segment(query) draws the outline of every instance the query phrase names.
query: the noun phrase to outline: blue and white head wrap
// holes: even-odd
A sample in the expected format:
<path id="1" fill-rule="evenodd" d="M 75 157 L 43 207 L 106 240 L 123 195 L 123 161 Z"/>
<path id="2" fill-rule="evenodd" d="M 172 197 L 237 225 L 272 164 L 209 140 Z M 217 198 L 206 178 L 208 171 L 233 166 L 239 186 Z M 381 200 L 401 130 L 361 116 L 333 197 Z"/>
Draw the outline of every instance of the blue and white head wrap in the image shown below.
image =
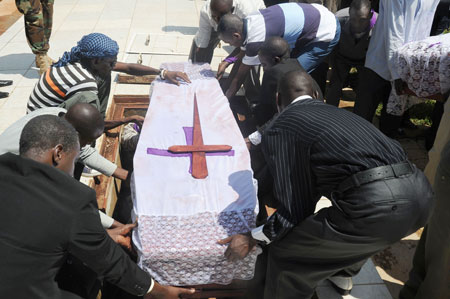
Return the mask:
<path id="1" fill-rule="evenodd" d="M 82 38 L 77 44 L 77 46 L 73 47 L 70 52 L 64 52 L 63 56 L 52 66 L 61 67 L 67 65 L 68 63 L 72 63 L 79 62 L 81 58 L 97 58 L 112 57 L 117 56 L 119 49 L 117 42 L 113 40 L 107 36 L 101 33 L 92 33 L 82 37 Z"/>

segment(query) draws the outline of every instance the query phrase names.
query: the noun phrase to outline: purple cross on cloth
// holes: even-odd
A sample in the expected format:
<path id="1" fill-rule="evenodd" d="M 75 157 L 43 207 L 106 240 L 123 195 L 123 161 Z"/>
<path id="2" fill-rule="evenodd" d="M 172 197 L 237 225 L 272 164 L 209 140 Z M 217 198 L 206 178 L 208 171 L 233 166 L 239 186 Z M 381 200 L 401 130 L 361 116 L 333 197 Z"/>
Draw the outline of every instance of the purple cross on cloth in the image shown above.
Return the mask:
<path id="1" fill-rule="evenodd" d="M 189 157 L 190 159 L 190 164 L 189 173 L 192 173 L 192 153 L 173 153 L 167 150 L 161 149 L 151 148 L 147 148 L 147 154 L 152 155 L 171 157 Z M 193 127 L 183 127 L 187 145 L 192 145 L 193 143 Z M 234 156 L 235 153 L 233 149 L 229 151 L 225 152 L 208 152 L 204 154 L 207 156 Z"/>

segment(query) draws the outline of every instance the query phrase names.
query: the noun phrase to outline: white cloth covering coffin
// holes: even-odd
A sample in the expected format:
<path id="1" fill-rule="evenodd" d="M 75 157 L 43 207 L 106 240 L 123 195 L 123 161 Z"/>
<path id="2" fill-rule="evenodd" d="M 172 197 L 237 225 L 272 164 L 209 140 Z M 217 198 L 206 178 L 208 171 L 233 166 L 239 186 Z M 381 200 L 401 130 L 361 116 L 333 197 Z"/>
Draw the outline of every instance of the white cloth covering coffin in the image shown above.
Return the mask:
<path id="1" fill-rule="evenodd" d="M 173 63 L 162 66 L 170 70 L 178 70 L 187 72 L 192 82 L 178 86 L 159 81 L 154 83 L 150 104 L 144 123 L 134 159 L 134 175 L 132 184 L 134 211 L 139 221 L 138 228 L 134 230 L 133 240 L 138 250 L 139 265 L 160 283 L 171 285 L 190 285 L 216 283 L 227 284 L 234 279 L 252 279 L 254 272 L 254 266 L 260 249 L 254 249 L 244 260 L 232 263 L 223 258 L 227 246 L 217 244 L 217 240 L 254 228 L 257 202 L 256 189 L 250 164 L 250 157 L 240 131 L 229 107 L 228 102 L 208 65 L 193 65 L 189 63 Z M 194 93 L 196 95 L 204 145 L 232 145 L 232 151 L 227 153 L 218 153 L 206 156 L 209 176 L 205 179 L 194 179 L 190 173 L 190 157 L 182 156 L 167 156 L 167 149 L 173 145 L 187 145 L 186 135 L 193 126 L 194 104 Z"/>

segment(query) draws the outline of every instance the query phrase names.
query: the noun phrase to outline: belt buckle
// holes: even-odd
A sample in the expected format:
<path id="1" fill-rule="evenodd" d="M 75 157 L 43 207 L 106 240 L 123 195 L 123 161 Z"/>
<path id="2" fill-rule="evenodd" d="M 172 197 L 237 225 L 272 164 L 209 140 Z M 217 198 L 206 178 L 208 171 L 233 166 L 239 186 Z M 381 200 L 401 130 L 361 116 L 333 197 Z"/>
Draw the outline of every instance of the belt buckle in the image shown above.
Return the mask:
<path id="1" fill-rule="evenodd" d="M 408 162 L 404 162 L 390 165 L 394 175 L 397 178 L 408 173 L 408 172 L 402 171 L 404 172 L 401 172 L 402 168 L 406 166 L 406 163 L 409 167 L 409 171 L 411 173 L 413 172 L 413 168 L 410 162 L 411 161 L 406 161 Z"/>

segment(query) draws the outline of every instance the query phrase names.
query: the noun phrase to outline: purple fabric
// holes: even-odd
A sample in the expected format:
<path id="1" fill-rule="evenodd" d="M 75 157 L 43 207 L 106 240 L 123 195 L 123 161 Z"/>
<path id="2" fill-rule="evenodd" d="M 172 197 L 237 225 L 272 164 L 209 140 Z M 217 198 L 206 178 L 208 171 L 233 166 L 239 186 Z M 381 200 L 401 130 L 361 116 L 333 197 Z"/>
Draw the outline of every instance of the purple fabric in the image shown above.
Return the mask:
<path id="1" fill-rule="evenodd" d="M 229 63 L 232 64 L 238 60 L 238 58 L 236 57 L 228 57 L 223 60 Z"/>
<path id="2" fill-rule="evenodd" d="M 138 133 L 140 133 L 141 130 L 139 126 L 135 123 L 133 125 L 134 130 Z"/>
<path id="3" fill-rule="evenodd" d="M 312 41 L 316 39 L 318 29 L 320 25 L 321 17 L 320 11 L 310 4 L 298 3 L 298 5 L 302 8 L 304 15 L 304 26 L 300 35 L 297 40 L 296 45 L 295 43 L 295 48 L 300 51 L 302 50 L 301 48 L 308 44 Z"/>
<path id="4" fill-rule="evenodd" d="M 192 153 L 173 153 L 167 150 L 152 148 L 147 148 L 147 154 L 152 155 L 171 157 L 189 157 L 190 159 L 190 164 L 189 173 L 192 173 Z M 192 145 L 193 143 L 193 127 L 183 127 L 184 133 L 185 133 L 186 145 Z M 223 152 L 213 152 L 207 153 L 204 155 L 209 156 L 234 156 L 234 150 L 229 150 L 231 151 Z"/>
<path id="5" fill-rule="evenodd" d="M 265 27 L 265 39 L 270 37 L 275 36 L 283 37 L 285 29 L 285 24 L 286 20 L 282 8 L 278 5 L 274 5 L 265 9 L 259 10 L 264 19 Z M 257 28 L 256 30 L 261 30 Z"/>
<path id="6" fill-rule="evenodd" d="M 373 15 L 372 16 L 371 20 L 370 21 L 370 29 L 372 29 L 375 25 L 377 20 L 377 16 L 376 12 L 372 9 L 371 11 Z"/>

